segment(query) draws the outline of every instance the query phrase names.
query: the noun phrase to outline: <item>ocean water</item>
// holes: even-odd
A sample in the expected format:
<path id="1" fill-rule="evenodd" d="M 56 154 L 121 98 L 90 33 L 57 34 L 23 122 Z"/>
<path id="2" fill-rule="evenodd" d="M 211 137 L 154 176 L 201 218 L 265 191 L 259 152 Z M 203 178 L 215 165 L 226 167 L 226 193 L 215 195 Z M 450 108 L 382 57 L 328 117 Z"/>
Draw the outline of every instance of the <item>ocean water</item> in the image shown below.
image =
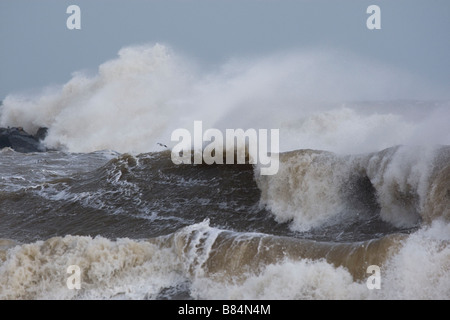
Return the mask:
<path id="1" fill-rule="evenodd" d="M 355 59 L 337 68 L 334 55 L 317 52 L 298 52 L 250 60 L 237 60 L 206 70 L 162 45 L 122 48 L 117 59 L 103 63 L 95 74 L 74 73 L 72 79 L 62 86 L 47 88 L 37 95 L 8 95 L 0 108 L 0 126 L 20 126 L 33 134 L 41 125 L 50 128 L 45 143 L 51 152 L 23 154 L 7 148 L 0 151 L 0 299 L 450 299 L 450 101 L 393 99 L 392 91 L 408 96 L 407 75 Z M 204 128 L 280 129 L 279 172 L 274 175 L 260 175 L 257 167 L 250 164 L 218 165 L 174 165 L 169 149 L 177 143 L 170 140 L 171 132 L 178 128 L 192 129 L 195 120 L 203 121 Z M 369 289 L 367 268 L 372 265 L 380 266 L 381 289 Z M 79 265 L 81 289 L 69 289 L 67 267 Z"/>

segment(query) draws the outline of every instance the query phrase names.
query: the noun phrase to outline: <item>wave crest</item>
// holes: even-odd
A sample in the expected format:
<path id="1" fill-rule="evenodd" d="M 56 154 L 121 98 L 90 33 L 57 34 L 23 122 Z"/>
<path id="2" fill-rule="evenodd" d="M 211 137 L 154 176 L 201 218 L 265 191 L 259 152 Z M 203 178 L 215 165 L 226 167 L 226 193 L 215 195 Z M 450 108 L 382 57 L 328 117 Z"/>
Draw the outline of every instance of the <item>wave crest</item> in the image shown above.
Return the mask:
<path id="1" fill-rule="evenodd" d="M 413 227 L 424 221 L 429 223 L 435 217 L 448 219 L 448 208 L 450 204 L 448 171 L 450 159 L 448 147 L 411 147 L 403 146 L 386 149 L 380 152 L 363 155 L 349 156 L 341 156 L 327 152 L 304 150 L 286 153 L 280 157 L 280 169 L 278 174 L 273 176 L 258 176 L 257 181 L 262 193 L 261 204 L 269 208 L 279 222 L 291 221 L 291 229 L 298 231 L 305 231 L 324 224 L 339 221 L 343 216 L 378 215 L 385 221 L 397 227 Z"/>

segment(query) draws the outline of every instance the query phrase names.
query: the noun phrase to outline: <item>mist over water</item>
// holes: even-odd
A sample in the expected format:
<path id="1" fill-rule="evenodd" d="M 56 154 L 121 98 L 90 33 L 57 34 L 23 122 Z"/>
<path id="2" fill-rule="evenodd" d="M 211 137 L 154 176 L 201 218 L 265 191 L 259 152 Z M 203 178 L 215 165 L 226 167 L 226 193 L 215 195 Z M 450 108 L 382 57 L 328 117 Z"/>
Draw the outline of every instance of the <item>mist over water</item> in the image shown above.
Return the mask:
<path id="1" fill-rule="evenodd" d="M 410 97 L 430 95 L 433 90 L 412 76 L 400 71 L 338 51 L 312 51 L 275 54 L 251 60 L 232 60 L 211 70 L 201 70 L 196 63 L 178 55 L 165 45 L 126 47 L 120 50 L 118 58 L 102 63 L 94 76 L 75 72 L 69 82 L 59 88 L 48 88 L 35 97 L 7 96 L 1 113 L 0 126 L 20 126 L 33 133 L 41 126 L 49 127 L 49 135 L 45 142 L 51 148 L 62 148 L 71 152 L 89 152 L 106 149 L 118 151 L 139 153 L 159 150 L 157 141 L 171 146 L 170 133 L 178 127 L 193 130 L 193 120 L 202 120 L 205 128 L 217 128 L 223 130 L 227 128 L 280 128 L 281 151 L 311 148 L 344 153 L 356 153 L 376 151 L 400 144 L 448 144 L 450 138 L 447 126 L 449 115 L 449 102 L 419 102 Z M 387 108 L 376 101 L 395 101 Z M 351 103 L 356 101 L 375 101 L 365 105 Z M 410 115 L 415 113 L 424 115 L 414 119 Z M 411 101 L 399 101 L 406 98 Z"/>
<path id="2" fill-rule="evenodd" d="M 32 134 L 40 127 L 50 128 L 44 143 L 54 151 L 22 155 L 7 148 L 0 150 L 0 299 L 7 299 L 311 299 L 450 299 L 450 130 L 450 101 L 438 100 L 439 91 L 404 71 L 335 50 L 315 50 L 277 53 L 263 57 L 234 59 L 206 70 L 196 62 L 180 55 L 165 45 L 123 47 L 115 59 L 103 63 L 93 75 L 75 71 L 70 81 L 60 87 L 46 88 L 37 96 L 8 95 L 0 108 L 0 126 L 20 126 Z M 170 137 L 173 130 L 183 128 L 193 131 L 194 121 L 203 121 L 203 129 L 280 129 L 280 166 L 277 175 L 261 176 L 252 165 L 175 165 L 170 158 L 170 152 L 157 143 L 173 147 Z M 65 284 L 67 265 L 78 264 L 82 270 L 82 290 L 68 290 Z M 382 269 L 382 290 L 368 290 L 366 268 L 374 263 Z"/>

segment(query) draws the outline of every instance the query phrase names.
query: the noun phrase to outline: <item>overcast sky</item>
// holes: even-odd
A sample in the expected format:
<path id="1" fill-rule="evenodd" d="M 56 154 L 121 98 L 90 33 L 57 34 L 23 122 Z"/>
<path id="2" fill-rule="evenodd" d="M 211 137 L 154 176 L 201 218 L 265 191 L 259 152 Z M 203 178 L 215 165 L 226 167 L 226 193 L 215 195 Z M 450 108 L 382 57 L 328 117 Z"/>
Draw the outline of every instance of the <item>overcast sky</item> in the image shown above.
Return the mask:
<path id="1" fill-rule="evenodd" d="M 310 1 L 240 0 L 162 0 L 158 1 L 130 0 L 88 0 L 82 1 L 42 0 L 0 0 L 0 100 L 10 93 L 32 92 L 49 85 L 62 84 L 70 80 L 72 72 L 79 70 L 95 70 L 102 63 L 116 56 L 120 48 L 130 45 L 160 42 L 170 45 L 177 52 L 189 56 L 205 66 L 223 63 L 231 57 L 258 56 L 280 51 L 317 48 L 330 48 L 347 51 L 362 57 L 404 70 L 442 89 L 443 95 L 435 98 L 450 98 L 450 0 L 389 0 L 385 1 L 345 0 Z M 81 30 L 68 30 L 66 26 L 67 15 L 66 10 L 71 3 L 81 7 Z M 368 30 L 366 26 L 367 15 L 366 10 L 371 3 L 381 7 L 381 30 Z"/>

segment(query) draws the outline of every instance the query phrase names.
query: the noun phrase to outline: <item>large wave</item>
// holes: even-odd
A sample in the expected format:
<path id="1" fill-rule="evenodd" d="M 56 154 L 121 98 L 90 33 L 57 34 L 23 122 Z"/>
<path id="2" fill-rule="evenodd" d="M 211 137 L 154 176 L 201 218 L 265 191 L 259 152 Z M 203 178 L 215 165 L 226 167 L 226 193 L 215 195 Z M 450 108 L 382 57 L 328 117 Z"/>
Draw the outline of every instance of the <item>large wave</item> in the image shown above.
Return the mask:
<path id="1" fill-rule="evenodd" d="M 118 239 L 114 241 L 101 237 L 64 236 L 22 245 L 3 241 L 0 250 L 0 274 L 6 275 L 0 278 L 0 299 L 156 299 L 177 291 L 183 291 L 186 297 L 201 299 L 396 299 L 450 299 L 450 250 L 448 245 L 449 225 L 438 222 L 411 235 L 350 244 L 325 243 L 257 234 L 239 234 L 210 227 L 207 221 L 184 228 L 168 236 L 143 240 Z M 381 269 L 381 290 L 369 290 L 365 283 L 369 275 L 366 269 L 370 263 L 376 263 Z M 70 290 L 66 285 L 69 275 L 66 268 L 71 265 L 79 265 L 81 272 L 81 290 Z"/>
<path id="2" fill-rule="evenodd" d="M 278 222 L 291 222 L 291 228 L 298 231 L 303 231 L 326 224 L 342 221 L 344 215 L 354 217 L 361 215 L 379 214 L 382 219 L 399 228 L 418 226 L 423 222 L 429 223 L 437 217 L 450 221 L 449 175 L 450 151 L 449 147 L 425 146 L 399 146 L 368 154 L 344 156 L 328 152 L 309 150 L 300 150 L 282 154 L 280 158 L 280 169 L 277 175 L 269 176 L 257 176 L 258 185 L 262 192 L 261 203 L 269 208 Z"/>
<path id="3" fill-rule="evenodd" d="M 120 50 L 118 58 L 102 63 L 95 75 L 78 72 L 74 73 L 72 79 L 60 87 L 46 89 L 36 96 L 9 95 L 4 100 L 0 116 L 0 126 L 20 126 L 33 134 L 41 125 L 49 128 L 46 144 L 52 148 L 62 148 L 72 152 L 88 152 L 107 149 L 123 152 L 146 152 L 158 150 L 157 141 L 170 145 L 170 132 L 180 127 L 192 130 L 194 120 L 202 120 L 205 128 L 255 128 L 280 129 L 281 151 L 310 148 L 347 153 L 356 153 L 376 151 L 399 144 L 417 143 L 424 144 L 450 144 L 448 103 L 399 102 L 392 99 L 432 96 L 425 84 L 405 72 L 342 52 L 317 50 L 277 54 L 251 60 L 235 59 L 205 71 L 195 62 L 178 55 L 165 45 L 126 47 Z M 353 104 L 348 102 L 363 100 L 394 101 L 389 104 Z"/>
<path id="4" fill-rule="evenodd" d="M 102 64 L 94 76 L 76 72 L 70 81 L 61 87 L 47 89 L 37 96 L 13 95 L 6 97 L 0 110 L 0 126 L 20 126 L 32 133 L 42 126 L 48 127 L 47 147 L 70 151 L 22 156 L 10 150 L 3 153 L 2 197 L 6 228 L 24 217 L 20 227 L 25 244 L 0 238 L 0 298 L 9 299 L 172 298 L 180 293 L 185 298 L 305 299 L 328 298 L 338 299 L 405 298 L 450 299 L 449 207 L 450 156 L 449 101 L 395 100 L 402 97 L 414 98 L 430 91 L 419 80 L 404 72 L 337 52 L 311 51 L 279 54 L 251 60 L 234 60 L 206 71 L 162 45 L 122 48 L 118 58 Z M 280 166 L 277 175 L 261 176 L 249 166 L 177 166 L 171 162 L 169 152 L 161 152 L 158 142 L 172 146 L 171 132 L 180 127 L 192 130 L 194 120 L 203 120 L 203 128 L 280 129 Z M 382 272 L 382 290 L 369 290 L 365 284 L 367 264 L 380 265 Z M 82 269 L 82 290 L 71 290 L 66 287 L 67 266 L 77 264 Z M 111 222 L 121 235 L 132 233 L 135 239 L 110 236 Z M 368 234 L 339 238 L 340 233 L 358 233 L 361 226 Z M 209 226 L 205 217 L 210 218 L 218 227 Z M 94 238 L 82 235 L 100 233 L 107 233 Z M 106 149 L 126 154 L 111 152 L 87 153 Z M 33 170 L 39 161 L 43 170 Z M 317 237 L 321 231 L 329 233 L 324 237 Z M 116 227 L 127 221 L 127 228 Z"/>

